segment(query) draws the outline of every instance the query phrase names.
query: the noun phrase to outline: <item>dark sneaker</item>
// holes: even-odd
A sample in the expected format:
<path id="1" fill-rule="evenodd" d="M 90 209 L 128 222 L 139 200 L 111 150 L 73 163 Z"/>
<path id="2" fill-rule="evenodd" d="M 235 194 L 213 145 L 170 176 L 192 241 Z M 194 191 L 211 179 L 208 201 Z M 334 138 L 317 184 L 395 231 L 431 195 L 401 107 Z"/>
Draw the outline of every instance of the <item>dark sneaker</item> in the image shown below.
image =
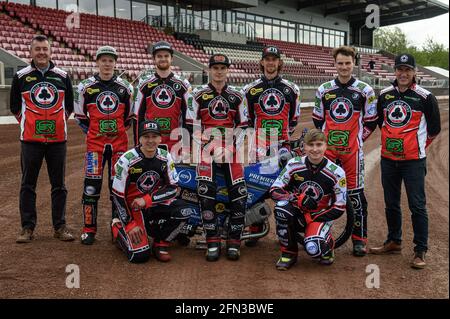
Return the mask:
<path id="1" fill-rule="evenodd" d="M 177 242 L 182 246 L 188 246 L 190 243 L 190 238 L 185 234 L 181 234 L 181 233 L 176 236 L 176 238 Z"/>
<path id="2" fill-rule="evenodd" d="M 208 243 L 207 245 L 206 256 L 206 260 L 209 261 L 215 261 L 219 260 L 220 256 L 220 243 L 213 242 L 215 243 Z"/>
<path id="3" fill-rule="evenodd" d="M 33 230 L 32 230 L 28 228 L 23 228 L 20 233 L 16 240 L 16 243 L 27 243 L 31 242 L 34 237 L 33 234 Z"/>
<path id="4" fill-rule="evenodd" d="M 55 230 L 54 234 L 54 238 L 56 238 L 62 241 L 71 241 L 75 240 L 75 237 L 72 235 L 67 227 L 68 226 L 63 225 L 57 230 Z"/>
<path id="5" fill-rule="evenodd" d="M 378 254 L 376 255 L 385 254 L 393 254 L 400 253 L 402 249 L 402 245 L 393 241 L 389 241 L 385 243 L 384 242 L 383 246 L 370 248 L 369 251 L 372 254 Z"/>
<path id="6" fill-rule="evenodd" d="M 282 252 L 282 253 L 279 259 L 276 264 L 276 269 L 282 271 L 283 271 L 287 270 L 297 262 L 297 255 L 289 254 L 291 253 Z"/>
<path id="7" fill-rule="evenodd" d="M 425 256 L 425 252 L 415 252 L 414 255 L 413 259 L 411 263 L 411 267 L 415 269 L 423 269 L 426 267 Z"/>
<path id="8" fill-rule="evenodd" d="M 249 238 L 251 239 L 247 239 L 245 242 L 245 246 L 250 247 L 255 247 L 257 244 L 259 239 L 257 238 Z"/>
<path id="9" fill-rule="evenodd" d="M 95 239 L 95 233 L 89 232 L 87 233 L 83 233 L 81 236 L 81 243 L 85 245 L 92 245 L 94 243 Z"/>
<path id="10" fill-rule="evenodd" d="M 325 265 L 330 265 L 334 263 L 335 257 L 334 250 L 330 250 L 330 251 L 320 257 L 319 263 Z"/>
<path id="11" fill-rule="evenodd" d="M 364 241 L 356 240 L 354 241 L 353 242 L 353 255 L 357 257 L 362 257 L 367 255 L 367 247 L 365 242 Z"/>
<path id="12" fill-rule="evenodd" d="M 159 261 L 164 262 L 168 262 L 171 260 L 171 256 L 169 253 L 168 249 L 168 245 L 164 245 L 162 246 L 158 244 L 155 243 L 153 246 L 152 251 L 155 258 Z"/>
<path id="13" fill-rule="evenodd" d="M 227 254 L 227 258 L 234 261 L 238 260 L 240 256 L 240 245 L 236 244 L 228 244 L 226 250 Z"/>

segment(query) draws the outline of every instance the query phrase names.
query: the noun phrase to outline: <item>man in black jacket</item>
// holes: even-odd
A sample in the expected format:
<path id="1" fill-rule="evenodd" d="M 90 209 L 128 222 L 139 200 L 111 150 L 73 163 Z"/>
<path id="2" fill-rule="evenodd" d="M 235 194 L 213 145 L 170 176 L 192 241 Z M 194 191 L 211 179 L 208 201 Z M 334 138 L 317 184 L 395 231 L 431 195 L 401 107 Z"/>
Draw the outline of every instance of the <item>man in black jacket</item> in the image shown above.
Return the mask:
<path id="1" fill-rule="evenodd" d="M 22 230 L 16 241 L 18 243 L 27 243 L 32 240 L 37 218 L 36 207 L 36 185 L 43 159 L 45 158 L 51 185 L 52 211 L 52 220 L 55 231 L 53 236 L 63 241 L 71 241 L 75 239 L 66 227 L 65 214 L 67 191 L 64 183 L 67 131 L 66 122 L 73 110 L 73 91 L 71 82 L 67 73 L 54 65 L 51 61 L 51 51 L 48 39 L 41 34 L 33 38 L 30 49 L 32 60 L 31 65 L 17 72 L 13 79 L 10 98 L 10 109 L 20 124 L 21 160 L 22 177 L 20 195 L 20 209 Z"/>

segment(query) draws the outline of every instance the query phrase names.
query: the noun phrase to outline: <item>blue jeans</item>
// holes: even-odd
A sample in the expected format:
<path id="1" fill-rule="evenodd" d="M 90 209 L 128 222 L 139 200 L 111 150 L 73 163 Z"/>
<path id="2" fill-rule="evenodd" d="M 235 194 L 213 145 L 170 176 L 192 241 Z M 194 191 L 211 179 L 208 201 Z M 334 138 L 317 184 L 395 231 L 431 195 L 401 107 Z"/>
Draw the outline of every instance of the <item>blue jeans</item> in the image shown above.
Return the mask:
<path id="1" fill-rule="evenodd" d="M 404 180 L 407 195 L 409 208 L 411 212 L 414 235 L 413 241 L 415 245 L 414 251 L 421 252 L 426 252 L 428 247 L 427 245 L 428 237 L 428 216 L 426 208 L 425 182 L 426 170 L 426 159 L 403 161 L 397 161 L 381 158 L 381 165 L 382 185 L 384 190 L 385 210 L 388 228 L 388 236 L 387 241 L 393 241 L 401 244 L 402 232 L 402 219 L 400 203 L 401 193 L 401 184 Z"/>

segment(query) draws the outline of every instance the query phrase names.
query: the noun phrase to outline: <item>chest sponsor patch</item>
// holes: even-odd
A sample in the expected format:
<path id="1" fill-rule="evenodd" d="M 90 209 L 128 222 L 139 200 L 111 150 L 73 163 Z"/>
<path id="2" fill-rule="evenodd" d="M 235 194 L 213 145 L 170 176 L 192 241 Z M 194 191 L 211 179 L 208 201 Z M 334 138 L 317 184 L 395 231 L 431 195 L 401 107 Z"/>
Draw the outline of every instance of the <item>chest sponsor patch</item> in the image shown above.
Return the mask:
<path id="1" fill-rule="evenodd" d="M 331 103 L 330 108 L 330 117 L 337 123 L 344 123 L 348 121 L 352 116 L 353 112 L 353 106 L 352 102 L 348 99 L 344 97 L 338 97 Z"/>
<path id="2" fill-rule="evenodd" d="M 51 108 L 56 105 L 59 96 L 57 88 L 53 84 L 46 82 L 42 82 L 33 86 L 31 90 L 30 89 L 31 98 L 34 104 L 38 107 L 42 109 L 47 109 Z"/>
<path id="3" fill-rule="evenodd" d="M 349 141 L 350 131 L 346 130 L 345 131 L 341 130 L 330 130 L 328 133 L 328 145 L 339 146 L 347 146 L 349 145 Z"/>
<path id="4" fill-rule="evenodd" d="M 259 98 L 259 104 L 261 107 L 263 112 L 269 115 L 276 115 L 280 113 L 281 113 L 285 104 L 285 98 L 283 93 L 276 89 L 272 88 L 271 88 L 264 91 Z"/>
<path id="5" fill-rule="evenodd" d="M 217 96 L 208 103 L 208 111 L 211 117 L 215 119 L 222 120 L 227 118 L 228 117 L 228 113 L 230 109 L 230 106 L 227 100 L 222 96 Z"/>
<path id="6" fill-rule="evenodd" d="M 140 176 L 139 177 L 136 183 L 136 185 L 139 191 L 144 194 L 151 193 L 153 189 L 157 183 L 160 178 L 160 176 L 157 172 L 153 171 L 146 171 Z"/>
<path id="7" fill-rule="evenodd" d="M 411 118 L 412 114 L 411 107 L 405 101 L 397 100 L 388 105 L 386 111 L 386 120 L 389 125 L 396 128 L 402 127 L 408 124 Z"/>
<path id="8" fill-rule="evenodd" d="M 36 120 L 35 123 L 35 134 L 38 135 L 52 135 L 56 134 L 56 121 L 54 120 Z"/>
<path id="9" fill-rule="evenodd" d="M 313 198 L 317 201 L 320 201 L 324 194 L 324 192 L 322 188 L 317 182 L 313 181 L 307 181 L 305 182 L 300 184 L 298 188 L 300 192 Z"/>
<path id="10" fill-rule="evenodd" d="M 403 144 L 403 139 L 399 138 L 387 138 L 386 141 L 386 149 L 388 152 L 397 153 L 403 153 L 404 149 Z"/>
<path id="11" fill-rule="evenodd" d="M 113 92 L 109 91 L 105 91 L 98 95 L 96 100 L 96 104 L 99 111 L 103 114 L 108 115 L 112 114 L 116 112 L 119 106 L 119 99 L 117 95 Z"/>
<path id="12" fill-rule="evenodd" d="M 164 108 L 163 109 L 171 107 L 174 103 L 176 98 L 176 94 L 173 88 L 168 85 L 164 84 L 157 86 L 152 92 L 151 97 L 153 104 L 160 108 Z"/>

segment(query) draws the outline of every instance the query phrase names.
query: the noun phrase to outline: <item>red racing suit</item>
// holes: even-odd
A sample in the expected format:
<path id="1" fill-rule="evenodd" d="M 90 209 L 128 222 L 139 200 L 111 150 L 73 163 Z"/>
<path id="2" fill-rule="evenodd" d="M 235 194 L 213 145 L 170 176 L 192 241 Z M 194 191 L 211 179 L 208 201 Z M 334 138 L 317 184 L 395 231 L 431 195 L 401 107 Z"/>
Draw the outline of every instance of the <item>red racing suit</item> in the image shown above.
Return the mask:
<path id="1" fill-rule="evenodd" d="M 321 85 L 316 92 L 316 101 L 312 116 L 316 128 L 323 130 L 329 140 L 326 155 L 329 159 L 342 165 L 346 173 L 350 198 L 355 210 L 355 222 L 352 239 L 366 241 L 367 235 L 367 203 L 364 193 L 364 166 L 363 143 L 370 135 L 376 127 L 378 117 L 377 113 L 375 92 L 369 85 L 352 77 L 346 84 L 341 84 L 337 78 Z"/>
<path id="2" fill-rule="evenodd" d="M 108 172 L 110 193 L 114 174 L 114 166 L 118 159 L 128 148 L 127 130 L 130 126 L 133 117 L 132 106 L 133 87 L 127 81 L 115 76 L 108 81 L 102 81 L 97 74 L 79 83 L 75 100 L 75 117 L 83 130 L 87 133 L 86 140 L 87 150 L 85 156 L 84 170 L 85 174 L 82 202 L 83 203 L 84 233 L 90 232 L 96 233 L 97 206 L 101 191 L 104 166 L 108 163 Z M 112 215 L 115 216 L 115 205 L 113 204 Z"/>
<path id="3" fill-rule="evenodd" d="M 425 149 L 439 133 L 441 128 L 439 109 L 436 98 L 428 91 L 415 83 L 404 93 L 400 93 L 397 86 L 396 80 L 393 85 L 381 91 L 378 101 L 379 124 L 381 128 L 381 138 L 382 144 L 381 157 L 396 161 L 411 160 L 418 160 L 426 157 Z"/>
<path id="4" fill-rule="evenodd" d="M 24 142 L 55 143 L 65 142 L 67 138 L 67 120 L 73 110 L 73 91 L 71 82 L 67 73 L 61 69 L 56 67 L 51 60 L 49 68 L 44 75 L 35 67 L 34 62 L 29 66 L 17 72 L 13 79 L 11 87 L 11 103 L 10 108 L 20 125 L 20 140 Z"/>
<path id="5" fill-rule="evenodd" d="M 334 248 L 334 240 L 331 233 L 332 220 L 339 218 L 346 210 L 346 177 L 343 169 L 325 157 L 319 165 L 313 165 L 306 156 L 291 158 L 270 189 L 271 198 L 276 202 L 275 210 L 276 228 L 282 251 L 295 255 L 298 255 L 298 244 L 296 238 L 296 232 L 304 232 L 304 242 L 307 253 L 313 257 L 319 257 L 327 253 Z M 307 196 L 315 202 L 317 206 L 312 209 L 303 207 L 298 198 L 303 198 Z"/>
<path id="6" fill-rule="evenodd" d="M 216 242 L 221 240 L 217 223 L 216 201 L 217 187 L 215 181 L 217 165 L 222 168 L 227 185 L 230 203 L 231 212 L 229 236 L 229 242 L 240 243 L 241 234 L 244 227 L 244 220 L 246 208 L 247 192 L 243 171 L 243 166 L 236 155 L 241 145 L 233 139 L 233 129 L 237 128 L 241 130 L 238 135 L 244 134 L 243 129 L 247 128 L 247 110 L 242 94 L 234 88 L 226 84 L 219 93 L 211 83 L 198 88 L 193 91 L 192 105 L 188 109 L 186 124 L 191 131 L 198 130 L 204 132 L 209 129 L 208 135 L 214 136 L 218 135 L 218 139 L 213 139 L 203 143 L 200 148 L 200 162 L 197 166 L 198 194 L 199 195 L 203 221 L 207 242 Z M 211 156 L 218 147 L 227 147 L 233 155 L 218 163 Z M 227 136 L 229 139 L 230 145 L 226 145 Z"/>
<path id="7" fill-rule="evenodd" d="M 180 78 L 172 73 L 166 78 L 161 78 L 157 73 L 144 76 L 140 79 L 136 92 L 134 110 L 138 124 L 145 120 L 154 120 L 159 123 L 161 128 L 162 138 L 161 146 L 167 148 L 170 152 L 173 145 L 179 141 L 179 137 L 172 139 L 170 137 L 171 132 L 182 127 L 185 122 L 188 103 L 192 88 L 188 81 Z"/>
<path id="8" fill-rule="evenodd" d="M 289 140 L 290 136 L 294 131 L 297 125 L 300 115 L 300 91 L 297 85 L 278 76 L 275 79 L 269 80 L 263 75 L 261 78 L 245 86 L 242 90 L 244 96 L 248 107 L 248 126 L 252 127 L 256 130 L 263 129 L 266 133 L 266 140 L 267 146 L 270 146 L 270 133 L 271 129 L 275 129 L 276 138 L 278 142 L 285 142 Z M 290 147 L 286 143 L 282 145 L 289 149 Z"/>
<path id="9" fill-rule="evenodd" d="M 176 199 L 178 188 L 178 176 L 170 153 L 158 147 L 155 157 L 149 158 L 144 155 L 138 146 L 124 153 L 115 165 L 116 173 L 113 184 L 114 201 L 118 210 L 118 217 L 120 221 L 112 225 L 113 236 L 120 248 L 124 250 L 130 262 L 142 262 L 147 261 L 150 255 L 150 248 L 147 233 L 154 238 L 154 245 L 166 246 L 175 238 L 189 218 L 193 211 L 182 200 Z M 138 225 L 144 233 L 138 245 L 133 244 L 128 235 L 129 231 Z M 139 210 L 133 210 L 131 204 L 135 198 L 145 198 L 146 208 Z"/>
<path id="10" fill-rule="evenodd" d="M 269 81 L 263 74 L 261 78 L 245 86 L 242 90 L 248 109 L 248 126 L 254 128 L 256 135 L 256 142 L 249 144 L 256 149 L 256 154 L 255 158 L 257 162 L 270 154 L 275 147 L 278 156 L 290 151 L 290 145 L 288 142 L 297 125 L 300 115 L 300 91 L 297 85 L 279 76 Z M 249 226 L 251 233 L 256 233 L 261 232 L 263 228 L 262 224 L 256 225 Z M 265 146 L 261 147 L 259 134 L 261 129 L 265 131 L 266 137 L 265 142 Z M 271 139 L 277 140 L 275 145 L 272 144 Z M 250 146 L 251 157 L 253 159 L 253 152 Z M 275 136 L 271 136 L 271 132 L 273 133 L 275 128 Z M 280 144 L 283 147 L 279 148 Z"/>

